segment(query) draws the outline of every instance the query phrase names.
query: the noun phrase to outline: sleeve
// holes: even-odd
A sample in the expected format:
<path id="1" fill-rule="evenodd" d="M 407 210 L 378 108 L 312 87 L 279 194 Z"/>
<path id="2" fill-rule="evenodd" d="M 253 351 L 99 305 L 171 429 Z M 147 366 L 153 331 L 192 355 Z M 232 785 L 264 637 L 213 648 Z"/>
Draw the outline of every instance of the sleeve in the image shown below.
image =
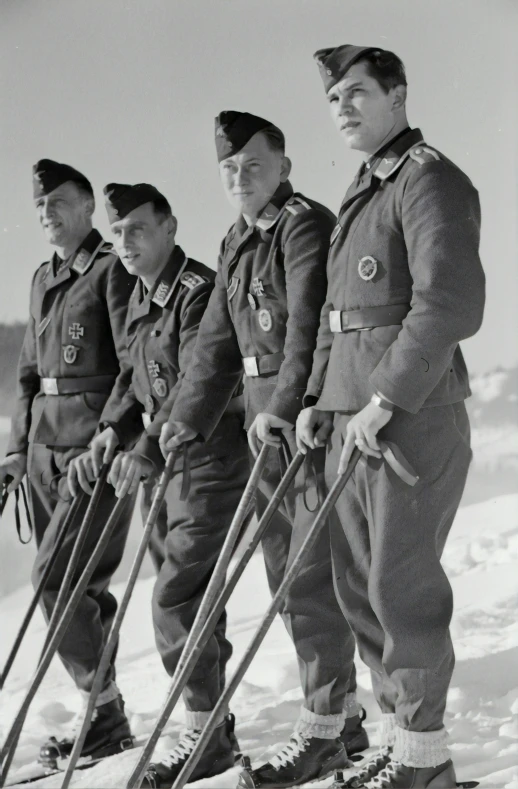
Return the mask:
<path id="1" fill-rule="evenodd" d="M 128 273 L 120 261 L 116 258 L 108 269 L 106 289 L 105 295 L 114 345 L 120 369 L 111 392 L 101 414 L 100 421 L 100 427 L 110 425 L 116 430 L 120 443 L 125 444 L 130 438 L 134 438 L 143 430 L 140 418 L 140 409 L 130 388 L 132 376 L 132 367 L 127 347 L 126 326 L 126 317 L 130 298 L 134 288 L 136 279 Z"/>
<path id="2" fill-rule="evenodd" d="M 33 399 L 40 390 L 40 379 L 38 371 L 36 326 L 31 307 L 28 324 L 25 334 L 17 369 L 17 403 L 11 423 L 11 430 L 7 454 L 26 453 L 28 448 L 28 439 L 31 423 L 31 411 Z M 31 300 L 35 285 L 36 273 L 33 278 L 31 288 Z"/>
<path id="3" fill-rule="evenodd" d="M 402 222 L 413 286 L 411 309 L 397 338 L 387 350 L 370 377 L 371 385 L 398 406 L 412 413 L 417 413 L 447 370 L 459 342 L 475 334 L 482 323 L 485 295 L 485 278 L 479 256 L 480 210 L 478 194 L 464 174 L 444 161 L 437 161 L 420 166 L 407 182 L 402 201 Z"/>
<path id="4" fill-rule="evenodd" d="M 232 320 L 228 308 L 227 292 L 221 270 L 221 253 L 217 273 L 212 293 L 201 321 L 191 361 L 185 373 L 170 416 L 171 421 L 181 421 L 193 428 L 206 440 L 213 433 L 239 384 L 242 376 L 242 359 Z"/>
<path id="5" fill-rule="evenodd" d="M 286 281 L 288 315 L 284 348 L 284 360 L 278 373 L 277 384 L 265 411 L 294 424 L 302 406 L 302 402 L 311 371 L 322 306 L 325 300 L 327 287 L 326 264 L 334 221 L 334 216 L 312 209 L 290 219 L 286 227 L 288 234 L 284 247 L 284 262 Z"/>
<path id="6" fill-rule="evenodd" d="M 180 323 L 178 335 L 178 379 L 159 411 L 135 447 L 135 451 L 151 460 L 157 468 L 164 462 L 158 443 L 162 427 L 167 422 L 172 410 L 187 369 L 193 356 L 200 324 L 208 304 L 213 287 L 212 283 L 206 283 L 188 291 L 183 301 L 180 313 Z"/>
<path id="7" fill-rule="evenodd" d="M 303 407 L 313 406 L 317 403 L 323 388 L 333 340 L 333 335 L 330 329 L 329 322 L 329 314 L 334 308 L 331 296 L 331 290 L 328 284 L 326 298 L 321 310 L 316 345 L 313 356 L 312 368 L 303 399 Z M 329 284 L 329 261 L 327 264 L 327 281 Z"/>

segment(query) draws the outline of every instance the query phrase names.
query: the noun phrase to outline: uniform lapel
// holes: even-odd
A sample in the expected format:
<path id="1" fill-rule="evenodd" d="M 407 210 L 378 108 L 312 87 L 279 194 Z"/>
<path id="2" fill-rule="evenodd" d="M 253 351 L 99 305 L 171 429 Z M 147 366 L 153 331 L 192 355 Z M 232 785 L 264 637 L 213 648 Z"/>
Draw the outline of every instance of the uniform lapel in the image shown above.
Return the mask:
<path id="1" fill-rule="evenodd" d="M 158 304 L 155 300 L 158 292 L 166 294 L 166 303 L 172 295 L 172 291 L 176 288 L 179 278 L 188 260 L 180 246 L 176 245 L 171 256 L 162 271 L 159 275 L 150 291 L 146 291 L 141 279 L 139 278 L 135 287 L 134 296 L 129 306 L 127 318 L 127 328 L 129 329 L 132 324 L 150 313 L 153 302 Z"/>

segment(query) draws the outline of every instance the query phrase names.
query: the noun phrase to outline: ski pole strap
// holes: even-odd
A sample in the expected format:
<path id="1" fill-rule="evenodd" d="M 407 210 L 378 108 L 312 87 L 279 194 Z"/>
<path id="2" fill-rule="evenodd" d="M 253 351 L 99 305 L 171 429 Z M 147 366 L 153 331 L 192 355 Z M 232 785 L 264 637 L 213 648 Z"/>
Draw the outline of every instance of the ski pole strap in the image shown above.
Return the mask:
<path id="1" fill-rule="evenodd" d="M 378 440 L 382 456 L 385 461 L 400 478 L 404 482 L 410 486 L 415 486 L 419 480 L 419 477 L 415 471 L 399 449 L 393 442 L 385 440 Z"/>
<path id="2" fill-rule="evenodd" d="M 185 501 L 187 498 L 190 490 L 191 480 L 191 470 L 189 450 L 189 446 L 190 442 L 187 442 L 182 445 L 183 453 L 183 473 L 181 490 L 180 495 L 180 501 Z"/>
<path id="3" fill-rule="evenodd" d="M 15 498 L 15 520 L 17 532 L 19 540 L 22 544 L 27 544 L 31 541 L 33 533 L 33 526 L 25 487 L 22 481 L 19 486 L 14 490 Z M 25 510 L 29 534 L 28 538 L 25 541 L 22 536 L 22 528 L 20 512 L 20 492 L 21 490 Z M 0 505 L 0 517 L 3 513 L 8 499 L 9 494 L 6 486 L 13 480 L 10 478 L 4 482 Z"/>
<path id="4" fill-rule="evenodd" d="M 311 513 L 316 512 L 322 505 L 321 493 L 318 482 L 317 472 L 312 452 L 307 452 L 305 456 L 303 468 L 304 468 L 304 482 L 303 499 L 306 510 Z M 317 500 L 315 505 L 312 509 L 308 503 L 307 493 L 311 486 L 315 488 L 317 496 Z"/>
<path id="5" fill-rule="evenodd" d="M 279 436 L 281 444 L 278 450 L 281 478 L 286 472 L 293 459 L 289 445 L 282 429 L 280 428 L 274 428 L 270 432 Z"/>

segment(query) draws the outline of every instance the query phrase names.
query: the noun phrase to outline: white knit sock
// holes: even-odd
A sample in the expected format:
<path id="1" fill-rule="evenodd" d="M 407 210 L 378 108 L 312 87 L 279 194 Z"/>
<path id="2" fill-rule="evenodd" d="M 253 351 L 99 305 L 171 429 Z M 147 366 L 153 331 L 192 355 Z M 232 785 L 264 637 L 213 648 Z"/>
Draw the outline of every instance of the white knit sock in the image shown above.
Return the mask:
<path id="1" fill-rule="evenodd" d="M 315 737 L 323 739 L 335 739 L 339 736 L 344 726 L 345 718 L 345 714 L 321 715 L 312 712 L 301 706 L 299 717 L 295 727 L 296 732 L 306 737 Z"/>
<path id="2" fill-rule="evenodd" d="M 408 767 L 434 767 L 444 763 L 451 758 L 447 743 L 448 737 L 445 727 L 437 731 L 425 732 L 414 732 L 395 726 L 395 743 L 392 757 L 394 761 L 398 761 Z"/>
<path id="3" fill-rule="evenodd" d="M 394 713 L 383 713 L 380 720 L 378 730 L 380 745 L 381 749 L 394 746 L 396 722 L 396 717 Z"/>

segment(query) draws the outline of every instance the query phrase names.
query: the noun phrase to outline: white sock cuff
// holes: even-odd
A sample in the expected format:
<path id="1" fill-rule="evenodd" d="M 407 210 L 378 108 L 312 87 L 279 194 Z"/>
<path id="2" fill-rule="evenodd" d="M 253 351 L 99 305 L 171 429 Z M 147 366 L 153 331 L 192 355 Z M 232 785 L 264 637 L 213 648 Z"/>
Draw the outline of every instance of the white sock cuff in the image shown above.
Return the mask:
<path id="1" fill-rule="evenodd" d="M 445 728 L 436 731 L 426 732 L 417 732 L 403 729 L 396 725 L 395 732 L 395 741 L 392 759 L 410 767 L 436 767 L 451 758 L 447 743 L 448 735 Z"/>
<path id="2" fill-rule="evenodd" d="M 97 708 L 116 699 L 121 694 L 115 682 L 111 681 L 107 688 L 104 689 L 97 697 L 95 704 Z M 87 691 L 79 690 L 82 698 L 83 706 L 86 707 L 88 703 L 90 695 Z"/>
<path id="3" fill-rule="evenodd" d="M 296 732 L 306 737 L 315 737 L 323 739 L 335 739 L 339 736 L 344 726 L 345 721 L 345 717 L 344 713 L 331 715 L 321 715 L 314 713 L 301 706 L 299 717 L 295 727 Z"/>
<path id="4" fill-rule="evenodd" d="M 396 722 L 396 717 L 394 713 L 382 713 L 378 728 L 379 740 L 381 749 L 394 746 Z"/>
<path id="5" fill-rule="evenodd" d="M 357 700 L 356 693 L 346 693 L 344 700 L 344 712 L 345 718 L 351 718 L 362 714 L 362 706 Z"/>
<path id="6" fill-rule="evenodd" d="M 212 711 L 196 711 L 186 710 L 185 715 L 186 727 L 189 729 L 202 730 L 205 726 L 212 714 Z M 218 726 L 225 720 L 225 714 L 222 713 L 220 722 L 218 720 Z"/>

